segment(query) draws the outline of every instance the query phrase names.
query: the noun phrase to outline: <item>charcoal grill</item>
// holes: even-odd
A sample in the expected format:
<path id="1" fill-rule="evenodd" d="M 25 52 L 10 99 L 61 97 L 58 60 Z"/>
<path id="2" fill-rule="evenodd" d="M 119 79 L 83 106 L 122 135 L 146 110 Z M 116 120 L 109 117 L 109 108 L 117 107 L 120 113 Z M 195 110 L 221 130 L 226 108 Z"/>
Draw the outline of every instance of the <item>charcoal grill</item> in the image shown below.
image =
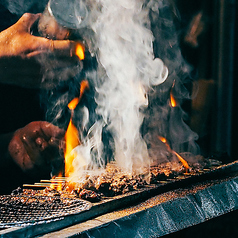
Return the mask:
<path id="1" fill-rule="evenodd" d="M 157 222 L 154 229 L 160 229 L 157 233 L 157 237 L 180 230 L 192 225 L 200 223 L 234 210 L 238 209 L 238 160 L 229 164 L 219 166 L 210 170 L 206 170 L 195 175 L 187 175 L 183 177 L 178 177 L 142 188 L 128 193 L 110 198 L 106 198 L 97 203 L 94 203 L 90 209 L 86 210 L 75 211 L 70 215 L 55 216 L 48 217 L 46 221 L 40 220 L 33 225 L 28 222 L 25 226 L 9 228 L 0 231 L 1 237 L 33 237 L 45 234 L 44 237 L 53 237 L 54 231 L 58 230 L 56 237 L 71 237 L 67 235 L 71 233 L 78 234 L 89 234 L 90 223 L 91 224 L 96 222 L 97 226 L 93 228 L 92 233 L 100 231 L 100 233 L 109 232 L 105 227 L 114 227 L 114 231 L 122 232 L 120 228 L 116 229 L 117 225 L 125 226 L 125 233 L 128 222 L 135 224 L 140 220 L 140 224 L 146 227 L 142 222 L 151 219 L 160 221 L 159 228 Z M 160 201 L 146 207 L 147 199 L 155 199 L 159 195 Z M 119 212 L 122 211 L 127 211 L 129 206 L 132 206 L 129 212 Z M 112 220 L 110 220 L 113 216 L 110 214 L 116 214 Z M 140 207 L 139 212 L 135 207 Z M 195 185 L 198 189 L 192 189 Z M 103 217 L 107 217 L 103 223 Z M 118 220 L 122 213 L 124 215 Z M 136 226 L 131 230 L 136 230 Z M 65 231 L 64 235 L 60 234 Z M 175 225 L 177 221 L 178 225 Z"/>
<path id="2" fill-rule="evenodd" d="M 19 195 L 2 195 L 0 198 L 0 228 L 3 228 L 19 226 L 35 225 L 44 222 L 52 220 L 56 218 L 59 219 L 66 216 L 82 212 L 91 208 L 91 203 L 80 199 L 70 198 L 66 198 L 45 196 L 41 196 Z"/>

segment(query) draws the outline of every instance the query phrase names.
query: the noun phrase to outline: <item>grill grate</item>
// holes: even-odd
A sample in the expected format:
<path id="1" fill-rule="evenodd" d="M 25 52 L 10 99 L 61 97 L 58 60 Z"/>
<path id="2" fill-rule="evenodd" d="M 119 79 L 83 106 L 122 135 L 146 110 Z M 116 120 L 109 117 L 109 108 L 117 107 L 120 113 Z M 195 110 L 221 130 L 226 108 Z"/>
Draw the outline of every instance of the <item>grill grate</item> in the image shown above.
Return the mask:
<path id="1" fill-rule="evenodd" d="M 41 196 L 35 195 L 34 197 L 25 195 L 2 195 L 0 198 L 0 228 L 4 228 L 16 226 L 22 226 L 42 222 L 46 220 L 58 218 L 73 214 L 79 213 L 83 211 L 91 209 L 91 203 L 80 199 L 75 198 L 55 197 L 45 196 Z"/>

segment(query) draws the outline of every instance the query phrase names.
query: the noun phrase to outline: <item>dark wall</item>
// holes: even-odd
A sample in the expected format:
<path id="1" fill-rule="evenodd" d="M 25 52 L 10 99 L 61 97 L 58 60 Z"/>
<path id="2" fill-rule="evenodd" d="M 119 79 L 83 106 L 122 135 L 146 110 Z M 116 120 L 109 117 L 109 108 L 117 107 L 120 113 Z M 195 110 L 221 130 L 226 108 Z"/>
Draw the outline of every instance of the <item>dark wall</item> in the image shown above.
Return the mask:
<path id="1" fill-rule="evenodd" d="M 233 127 L 232 134 L 232 159 L 233 157 L 236 161 L 238 158 L 238 153 L 237 155 L 238 149 L 237 151 L 238 139 L 238 13 L 238 4 L 236 0 L 236 13 L 235 32 L 235 37 L 234 44 L 235 42 L 234 49 L 234 72 L 233 91 L 233 108 L 232 113 L 233 111 L 232 129 Z"/>

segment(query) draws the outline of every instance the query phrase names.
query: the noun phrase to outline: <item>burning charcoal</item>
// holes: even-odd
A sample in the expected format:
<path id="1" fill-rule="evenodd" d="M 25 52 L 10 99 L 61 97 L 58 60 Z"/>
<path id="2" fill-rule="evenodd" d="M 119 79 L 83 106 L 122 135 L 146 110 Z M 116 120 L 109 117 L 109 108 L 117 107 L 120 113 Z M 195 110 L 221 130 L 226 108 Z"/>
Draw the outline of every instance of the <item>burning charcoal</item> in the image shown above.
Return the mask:
<path id="1" fill-rule="evenodd" d="M 97 202 L 101 200 L 101 196 L 97 193 L 93 191 L 84 189 L 79 193 L 79 197 L 82 199 L 89 200 L 87 201 L 93 202 Z"/>
<path id="2" fill-rule="evenodd" d="M 130 182 L 130 184 L 132 188 L 132 190 L 136 190 L 142 187 L 146 184 L 145 181 L 143 181 L 140 177 L 139 179 L 135 179 Z"/>
<path id="3" fill-rule="evenodd" d="M 91 178 L 87 178 L 87 180 L 83 183 L 81 187 L 83 188 L 81 189 L 94 190 L 95 190 L 95 183 Z"/>
<path id="4" fill-rule="evenodd" d="M 17 195 L 22 193 L 23 191 L 24 190 L 20 187 L 18 187 L 18 188 L 12 191 L 11 195 Z"/>
<path id="5" fill-rule="evenodd" d="M 151 172 L 150 181 L 150 183 L 157 183 L 157 181 L 164 180 L 168 177 L 162 172 L 157 169 L 153 169 Z"/>
<path id="6" fill-rule="evenodd" d="M 60 197 L 60 195 L 59 191 L 58 191 L 54 189 L 50 191 L 51 195 L 51 196 L 56 197 Z"/>
<path id="7" fill-rule="evenodd" d="M 110 186 L 111 189 L 116 195 L 121 194 L 122 194 L 123 189 L 128 185 L 126 184 L 130 181 L 124 176 L 120 177 L 115 177 L 113 181 Z"/>
<path id="8" fill-rule="evenodd" d="M 111 179 L 106 179 L 105 177 L 101 177 L 97 179 L 95 186 L 95 188 L 106 196 L 113 196 L 112 191 L 110 191 Z"/>

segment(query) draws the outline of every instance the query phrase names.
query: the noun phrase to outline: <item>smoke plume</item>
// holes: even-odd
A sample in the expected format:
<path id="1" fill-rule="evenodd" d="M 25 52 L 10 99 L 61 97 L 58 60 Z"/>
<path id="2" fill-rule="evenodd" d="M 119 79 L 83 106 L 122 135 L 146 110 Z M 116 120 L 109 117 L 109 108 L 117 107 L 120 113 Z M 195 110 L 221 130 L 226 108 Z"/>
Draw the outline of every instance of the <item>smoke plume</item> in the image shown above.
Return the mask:
<path id="1" fill-rule="evenodd" d="M 167 153 L 163 143 L 159 140 L 159 136 L 166 137 L 174 151 L 196 154 L 198 150 L 196 143 L 197 135 L 191 131 L 184 121 L 185 114 L 181 107 L 182 100 L 190 97 L 188 90 L 184 87 L 184 83 L 189 79 L 189 69 L 180 52 L 176 28 L 174 24 L 174 11 L 168 1 L 162 0 L 100 0 L 96 1 L 84 0 L 88 10 L 87 22 L 78 32 L 88 48 L 88 57 L 81 72 L 76 77 L 69 79 L 66 85 L 65 81 L 55 89 L 48 92 L 49 105 L 47 117 L 56 124 L 65 127 L 69 118 L 67 114 L 67 103 L 78 94 L 81 80 L 86 78 L 90 85 L 90 90 L 83 96 L 82 100 L 75 110 L 73 120 L 79 131 L 81 143 L 75 150 L 78 155 L 74 162 L 76 176 L 84 169 L 93 169 L 97 167 L 104 167 L 107 161 L 113 160 L 125 170 L 130 172 L 134 170 L 140 171 L 154 162 L 158 163 L 167 159 Z M 169 96 L 171 92 L 175 95 L 178 105 L 173 108 L 170 104 Z"/>

